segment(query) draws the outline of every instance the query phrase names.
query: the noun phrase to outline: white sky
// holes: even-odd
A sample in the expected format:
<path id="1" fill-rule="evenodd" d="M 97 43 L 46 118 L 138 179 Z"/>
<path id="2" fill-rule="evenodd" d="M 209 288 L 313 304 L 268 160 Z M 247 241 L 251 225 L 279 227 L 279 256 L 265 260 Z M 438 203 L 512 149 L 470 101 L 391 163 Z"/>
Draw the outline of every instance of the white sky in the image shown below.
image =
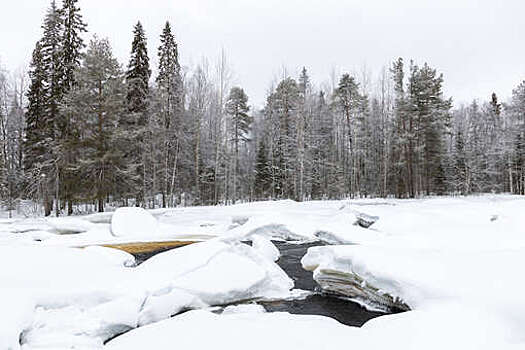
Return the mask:
<path id="1" fill-rule="evenodd" d="M 306 66 L 314 82 L 321 83 L 328 80 L 332 70 L 358 72 L 365 66 L 375 73 L 399 56 L 422 63 L 427 62 L 445 74 L 445 91 L 459 103 L 476 98 L 488 99 L 493 90 L 504 99 L 510 96 L 512 89 L 525 79 L 525 0 L 177 0 L 81 0 L 80 5 L 90 33 L 109 38 L 120 62 L 126 65 L 131 44 L 133 25 L 140 19 L 148 35 L 150 56 L 155 64 L 159 36 L 166 19 L 172 23 L 179 43 L 182 63 L 188 67 L 206 56 L 213 64 L 223 47 L 235 73 L 235 83 L 244 87 L 255 104 L 262 105 L 271 82 L 281 75 L 284 66 L 291 75 L 297 75 L 302 66 Z M 0 60 L 10 71 L 27 65 L 34 45 L 40 36 L 42 19 L 50 0 L 0 0 Z"/>

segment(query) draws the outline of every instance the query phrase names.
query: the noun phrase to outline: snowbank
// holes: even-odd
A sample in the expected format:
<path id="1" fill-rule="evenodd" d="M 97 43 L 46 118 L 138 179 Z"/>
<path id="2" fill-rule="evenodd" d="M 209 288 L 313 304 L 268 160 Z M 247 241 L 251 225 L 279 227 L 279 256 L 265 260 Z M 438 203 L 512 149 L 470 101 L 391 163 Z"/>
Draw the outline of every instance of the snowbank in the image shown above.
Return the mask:
<path id="1" fill-rule="evenodd" d="M 60 234 L 75 234 L 84 232 L 88 231 L 94 227 L 93 224 L 85 220 L 78 218 L 74 218 L 69 217 L 65 218 L 48 218 L 47 222 L 51 227 L 51 231 Z"/>
<path id="2" fill-rule="evenodd" d="M 115 211 L 111 219 L 111 232 L 114 236 L 121 237 L 146 237 L 149 235 L 154 235 L 157 233 L 158 223 L 154 216 L 142 208 L 132 207 L 126 207 L 124 208 L 120 208 Z"/>
<path id="3" fill-rule="evenodd" d="M 263 297 L 274 297 L 288 294 L 294 284 L 279 267 L 256 250 L 245 244 L 230 244 L 218 241 L 210 241 L 173 250 L 158 255 L 135 268 L 126 267 L 135 261 L 126 253 L 107 248 L 91 247 L 86 249 L 22 246 L 0 246 L 0 263 L 10 268 L 0 270 L 0 278 L 3 286 L 0 290 L 3 311 L 0 315 L 0 349 L 18 349 L 20 338 L 25 349 L 45 349 L 74 348 L 100 349 L 105 341 L 133 328 L 162 320 L 185 310 L 225 304 Z"/>
<path id="4" fill-rule="evenodd" d="M 280 253 L 276 246 L 269 240 L 263 237 L 255 235 L 251 237 L 252 243 L 252 247 L 266 257 L 272 261 L 276 261 L 280 258 Z"/>
<path id="5" fill-rule="evenodd" d="M 357 349 L 392 349 L 415 350 L 470 349 L 482 350 L 505 349 L 521 349 L 520 344 L 503 344 L 509 332 L 479 309 L 468 309 L 452 304 L 417 311 L 381 317 L 372 320 L 361 328 L 347 327 L 330 318 L 318 316 L 292 315 L 287 313 L 264 313 L 258 308 L 244 308 L 219 315 L 203 310 L 189 312 L 167 320 L 134 330 L 109 342 L 104 349 L 115 350 L 154 349 L 158 350 L 178 348 L 185 349 L 217 349 L 242 350 L 247 348 L 259 350 L 276 349 L 299 349 L 303 350 L 336 349 L 345 349 L 350 346 Z M 454 317 L 458 311 L 468 311 Z"/>
<path id="6" fill-rule="evenodd" d="M 417 323 L 417 329 L 435 328 L 438 321 L 447 318 L 441 310 L 447 310 L 449 317 L 454 319 L 454 327 L 446 327 L 459 344 L 482 344 L 474 336 L 482 339 L 488 329 L 493 329 L 486 343 L 492 344 L 492 348 L 500 348 L 510 344 L 525 346 L 525 337 L 522 331 L 525 324 L 525 280 L 520 278 L 525 261 L 525 218 L 525 200 L 512 197 L 502 200 L 499 198 L 437 199 L 411 202 L 391 208 L 378 209 L 384 212 L 376 226 L 392 230 L 382 238 L 357 245 L 331 246 L 311 248 L 302 260 L 303 267 L 313 272 L 313 277 L 325 291 L 357 299 L 374 307 L 409 309 L 415 310 L 404 315 L 374 320 L 371 324 L 381 324 L 382 329 L 390 329 L 397 335 L 402 328 Z M 425 336 L 429 339 L 437 338 L 436 334 L 426 331 Z M 492 220 L 493 215 L 498 215 L 498 220 Z"/>
<path id="7" fill-rule="evenodd" d="M 351 335 L 358 330 L 340 324 L 333 319 L 315 316 L 294 316 L 284 313 L 264 313 L 258 312 L 228 313 L 217 315 L 207 311 L 192 311 L 174 318 L 135 330 L 111 341 L 104 348 L 110 350 L 154 349 L 159 350 L 178 348 L 183 349 L 243 349 L 298 349 L 305 350 L 336 349 L 339 345 L 353 345 Z"/>

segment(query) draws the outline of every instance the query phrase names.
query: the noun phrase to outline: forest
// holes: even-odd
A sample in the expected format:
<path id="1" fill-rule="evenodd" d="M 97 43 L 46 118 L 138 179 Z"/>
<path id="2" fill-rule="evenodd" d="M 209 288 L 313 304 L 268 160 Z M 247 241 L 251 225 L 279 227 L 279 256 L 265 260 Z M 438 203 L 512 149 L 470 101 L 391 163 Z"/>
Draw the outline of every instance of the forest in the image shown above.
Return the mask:
<path id="1" fill-rule="evenodd" d="M 120 206 L 139 206 L 150 208 L 198 205 L 221 205 L 260 200 L 292 199 L 297 201 L 370 197 L 414 198 L 431 195 L 464 195 L 478 193 L 511 193 L 525 195 L 525 81 L 515 88 L 507 101 L 501 101 L 496 94 L 481 97 L 468 104 L 456 105 L 443 92 L 444 76 L 429 64 L 396 58 L 376 75 L 343 73 L 322 83 L 312 81 L 306 66 L 293 74 L 283 71 L 282 76 L 274 81 L 262 108 L 252 106 L 248 95 L 241 86 L 232 86 L 232 70 L 224 53 L 212 64 L 204 59 L 193 67 L 183 67 L 180 62 L 177 38 L 174 28 L 166 21 L 156 53 L 148 51 L 147 36 L 140 21 L 129 31 L 130 50 L 129 62 L 118 62 L 108 40 L 89 33 L 77 0 L 65 0 L 59 5 L 53 0 L 43 18 L 41 38 L 35 45 L 28 71 L 9 72 L 0 67 L 0 193 L 4 207 L 12 212 L 25 203 L 36 203 L 36 211 L 45 215 L 70 215 L 80 211 L 101 211 Z M 151 54 L 157 55 L 158 67 L 150 66 Z"/>

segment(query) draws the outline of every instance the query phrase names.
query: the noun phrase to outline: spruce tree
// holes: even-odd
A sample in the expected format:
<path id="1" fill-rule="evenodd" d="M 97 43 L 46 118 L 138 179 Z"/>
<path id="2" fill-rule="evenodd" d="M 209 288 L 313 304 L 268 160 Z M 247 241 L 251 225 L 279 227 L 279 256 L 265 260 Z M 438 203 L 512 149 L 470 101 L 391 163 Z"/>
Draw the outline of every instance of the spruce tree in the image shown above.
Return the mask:
<path id="1" fill-rule="evenodd" d="M 163 151 L 163 157 L 160 168 L 162 187 L 162 206 L 166 208 L 168 197 L 172 195 L 174 190 L 171 165 L 178 159 L 178 152 L 181 147 L 181 132 L 183 105 L 183 90 L 180 63 L 179 65 L 178 47 L 171 29 L 171 24 L 167 22 L 160 37 L 161 44 L 158 50 L 159 61 L 158 74 L 156 80 L 160 119 L 162 127 Z"/>
<path id="2" fill-rule="evenodd" d="M 126 81 L 128 86 L 127 91 L 127 96 L 128 112 L 141 115 L 137 123 L 143 127 L 146 123 L 145 119 L 149 100 L 149 80 L 151 76 L 147 46 L 147 41 L 142 24 L 139 21 L 134 28 L 134 36 L 132 44 L 131 55 L 126 74 Z"/>
<path id="3" fill-rule="evenodd" d="M 42 28 L 44 32 L 33 53 L 30 76 L 31 84 L 28 94 L 28 103 L 25 150 L 27 154 L 25 162 L 25 169 L 28 174 L 28 191 L 33 193 L 40 192 L 44 200 L 45 215 L 50 215 L 52 204 L 51 196 L 52 190 L 51 186 L 57 183 L 59 174 L 56 170 L 56 166 L 59 155 L 56 147 L 59 107 L 62 98 L 63 68 L 61 56 L 62 43 L 61 36 L 63 25 L 63 19 L 60 11 L 53 0 L 46 14 Z"/>
<path id="4" fill-rule="evenodd" d="M 78 0 L 63 0 L 62 14 L 63 18 L 62 49 L 62 62 L 64 71 L 63 86 L 64 90 L 66 93 L 74 87 L 76 82 L 75 71 L 81 64 L 81 55 L 85 45 L 81 34 L 87 32 L 86 25 L 83 21 L 80 9 L 77 5 Z"/>
<path id="5" fill-rule="evenodd" d="M 80 9 L 77 5 L 78 0 L 64 0 L 61 11 L 63 18 L 62 42 L 61 53 L 61 61 L 63 69 L 62 91 L 65 95 L 77 85 L 75 71 L 80 67 L 82 51 L 86 47 L 81 35 L 87 31 L 85 24 L 80 13 Z M 76 155 L 71 151 L 75 146 L 78 141 L 78 136 L 79 132 L 71 121 L 72 116 L 67 114 L 60 114 L 57 125 L 59 137 L 56 144 L 62 155 L 60 163 L 61 180 L 61 188 L 62 196 L 68 205 L 68 215 L 72 215 L 73 209 L 72 197 L 75 195 L 76 184 L 79 180 L 76 173 L 70 170 L 75 162 Z"/>
<path id="6" fill-rule="evenodd" d="M 300 95 L 298 85 L 295 79 L 288 77 L 281 81 L 271 96 L 269 96 L 267 106 L 267 112 L 271 118 L 271 122 L 276 124 L 275 140 L 273 140 L 274 147 L 272 147 L 273 170 L 273 191 L 278 198 L 295 198 L 295 182 L 296 174 L 295 169 L 297 152 L 296 143 L 296 124 L 300 103 Z"/>
<path id="7" fill-rule="evenodd" d="M 270 193 L 271 186 L 272 182 L 271 167 L 268 157 L 268 151 L 266 147 L 266 143 L 264 139 L 259 142 L 259 146 L 257 151 L 257 155 L 255 167 L 254 188 L 255 195 L 257 199 L 263 199 L 267 198 Z"/>
<path id="8" fill-rule="evenodd" d="M 63 27 L 63 21 L 61 11 L 57 8 L 54 0 L 53 0 L 44 20 L 43 31 L 43 36 L 41 40 L 42 63 L 46 79 L 44 86 L 44 91 L 46 98 L 46 104 L 44 108 L 44 114 L 45 122 L 50 137 L 56 138 L 56 124 L 58 116 L 58 109 L 63 95 L 61 85 L 64 81 L 63 76 L 63 69 L 61 53 L 62 47 L 61 35 Z"/>
<path id="9" fill-rule="evenodd" d="M 45 124 L 44 115 L 46 99 L 45 92 L 45 86 L 46 78 L 43 63 L 42 51 L 40 42 L 37 42 L 33 54 L 29 72 L 30 84 L 27 94 L 28 103 L 26 114 L 26 139 L 24 147 L 25 158 L 24 159 L 24 167 L 29 175 L 38 167 L 38 163 L 43 161 L 42 157 L 47 154 L 44 145 L 46 137 L 45 132 L 50 126 Z M 34 182 L 28 179 L 30 184 Z"/>
<path id="10" fill-rule="evenodd" d="M 149 81 L 151 73 L 147 48 L 147 40 L 142 25 L 139 21 L 134 28 L 134 36 L 132 44 L 131 55 L 126 74 L 127 94 L 126 100 L 128 113 L 123 116 L 120 122 L 121 127 L 125 129 L 126 143 L 127 144 L 125 157 L 126 162 L 135 164 L 138 182 L 125 191 L 128 195 L 134 195 L 136 199 L 136 206 L 145 205 L 144 197 L 145 195 L 145 180 L 144 176 L 145 168 L 145 134 L 148 121 L 148 111 L 150 98 L 149 91 Z"/>
<path id="11" fill-rule="evenodd" d="M 233 180 L 233 198 L 234 204 L 237 199 L 238 180 L 239 170 L 239 148 L 242 143 L 249 140 L 248 134 L 249 134 L 251 127 L 252 119 L 248 114 L 250 108 L 248 105 L 248 97 L 242 88 L 237 87 L 233 87 L 230 92 L 226 105 L 226 113 L 231 117 L 230 128 L 231 128 L 230 133 L 234 151 L 233 168 L 234 173 Z"/>

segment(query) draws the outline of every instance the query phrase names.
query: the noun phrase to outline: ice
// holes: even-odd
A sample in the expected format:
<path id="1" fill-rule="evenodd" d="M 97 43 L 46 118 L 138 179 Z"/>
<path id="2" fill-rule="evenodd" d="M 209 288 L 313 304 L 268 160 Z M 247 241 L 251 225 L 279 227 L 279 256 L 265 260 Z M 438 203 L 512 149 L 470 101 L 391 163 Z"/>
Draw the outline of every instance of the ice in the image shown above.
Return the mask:
<path id="1" fill-rule="evenodd" d="M 183 311 L 189 309 L 198 309 L 207 307 L 209 305 L 206 304 L 196 296 L 185 291 L 175 288 L 164 294 L 161 292 L 157 295 L 153 294 L 148 297 L 139 313 L 138 325 L 141 326 L 160 321 L 166 319 Z"/>
<path id="2" fill-rule="evenodd" d="M 0 303 L 4 312 L 0 313 L 0 349 L 18 349 L 20 339 L 24 349 L 100 349 L 105 341 L 131 329 L 162 320 L 185 310 L 232 303 L 266 297 L 275 297 L 288 294 L 294 284 L 277 265 L 249 246 L 238 242 L 230 243 L 213 240 L 162 253 L 134 268 L 129 267 L 134 261 L 130 255 L 110 248 L 90 247 L 83 249 L 18 245 L 0 246 L 0 263 L 9 268 L 0 269 Z"/>
<path id="3" fill-rule="evenodd" d="M 221 315 L 239 314 L 252 313 L 264 313 L 266 312 L 265 308 L 261 305 L 255 304 L 242 304 L 238 305 L 232 305 L 227 307 L 222 311 Z"/>
<path id="4" fill-rule="evenodd" d="M 156 235 L 158 227 L 158 223 L 153 215 L 142 208 L 130 207 L 118 208 L 113 215 L 111 221 L 111 232 L 114 236 L 121 237 L 146 237 L 149 235 Z"/>
<path id="5" fill-rule="evenodd" d="M 251 236 L 252 243 L 252 247 L 258 251 L 263 255 L 272 261 L 276 261 L 280 258 L 280 253 L 276 246 L 269 240 L 264 237 L 257 235 Z"/>
<path id="6" fill-rule="evenodd" d="M 218 305 L 230 303 L 236 300 L 252 299 L 267 296 L 286 295 L 293 287 L 293 283 L 282 269 L 252 248 L 244 244 L 238 243 L 227 243 L 217 240 L 206 242 L 198 243 L 157 255 L 140 265 L 137 270 L 141 280 L 146 281 L 148 286 L 160 290 L 180 289 L 198 297 L 204 302 L 210 305 Z"/>

